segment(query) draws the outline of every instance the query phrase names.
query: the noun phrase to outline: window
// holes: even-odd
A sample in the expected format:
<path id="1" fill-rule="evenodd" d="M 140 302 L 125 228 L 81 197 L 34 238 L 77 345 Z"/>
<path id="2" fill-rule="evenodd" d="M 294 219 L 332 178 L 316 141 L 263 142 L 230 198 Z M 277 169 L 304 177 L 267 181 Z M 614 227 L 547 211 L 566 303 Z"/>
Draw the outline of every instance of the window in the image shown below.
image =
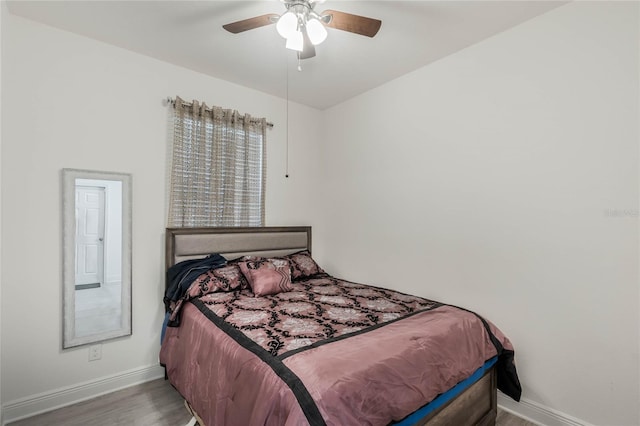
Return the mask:
<path id="1" fill-rule="evenodd" d="M 195 101 L 191 105 L 176 97 L 174 104 L 174 132 L 171 168 L 169 226 L 176 227 L 220 226 L 264 226 L 265 177 L 266 167 L 266 120 L 240 114 L 236 111 L 216 107 L 210 108 Z"/>

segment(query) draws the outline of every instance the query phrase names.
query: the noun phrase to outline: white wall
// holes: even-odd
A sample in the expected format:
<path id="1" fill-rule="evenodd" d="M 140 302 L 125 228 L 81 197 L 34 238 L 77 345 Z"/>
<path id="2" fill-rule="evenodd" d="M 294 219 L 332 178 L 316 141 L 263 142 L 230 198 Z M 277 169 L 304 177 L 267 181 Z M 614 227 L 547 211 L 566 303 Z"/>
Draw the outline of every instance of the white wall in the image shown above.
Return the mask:
<path id="1" fill-rule="evenodd" d="M 397 288 L 473 309 L 494 321 L 513 341 L 526 404 L 567 422 L 573 418 L 599 425 L 638 425 L 639 377 L 638 254 L 638 146 L 639 134 L 638 3 L 578 2 L 557 9 L 326 111 L 325 162 L 327 217 L 314 237 L 321 248 L 321 265 L 335 275 Z"/>
<path id="2" fill-rule="evenodd" d="M 1 181 L 2 185 L 2 331 L 2 399 L 7 419 L 63 402 L 65 393 L 75 397 L 98 390 L 94 383 L 106 384 L 101 389 L 123 382 L 111 379 L 115 376 L 132 377 L 140 371 L 152 374 L 158 361 L 164 275 L 164 251 L 166 158 L 169 109 L 161 102 L 165 97 L 178 95 L 187 100 L 197 99 L 257 116 L 264 116 L 276 125 L 268 133 L 268 159 L 266 213 L 268 225 L 291 224 L 315 224 L 314 194 L 306 189 L 317 184 L 312 175 L 314 152 L 320 144 L 314 135 L 320 133 L 319 111 L 294 104 L 290 106 L 292 139 L 305 135 L 304 139 L 291 142 L 291 178 L 284 178 L 286 101 L 8 14 L 2 25 L 3 52 L 2 87 L 3 112 Z M 89 363 L 87 347 L 62 351 L 61 215 L 61 168 L 78 168 L 132 173 L 133 180 L 133 336 L 103 343 L 102 360 Z"/>

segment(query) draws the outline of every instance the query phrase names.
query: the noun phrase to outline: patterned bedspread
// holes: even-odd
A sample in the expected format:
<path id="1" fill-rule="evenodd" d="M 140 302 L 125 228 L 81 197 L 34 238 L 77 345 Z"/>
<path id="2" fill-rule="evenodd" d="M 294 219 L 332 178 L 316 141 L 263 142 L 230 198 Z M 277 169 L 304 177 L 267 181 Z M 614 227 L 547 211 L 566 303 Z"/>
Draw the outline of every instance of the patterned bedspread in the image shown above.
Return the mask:
<path id="1" fill-rule="evenodd" d="M 515 397 L 519 398 L 519 385 L 513 362 L 513 349 L 509 341 L 494 325 L 469 311 L 396 291 L 358 284 L 324 275 L 293 283 L 293 291 L 255 298 L 248 290 L 211 293 L 191 300 L 183 306 L 180 326 L 168 328 L 161 350 L 160 359 L 171 382 L 201 416 L 207 426 L 228 425 L 385 425 L 403 418 L 470 375 L 490 358 L 499 355 L 499 384 L 514 385 Z"/>
<path id="2" fill-rule="evenodd" d="M 254 298 L 248 289 L 240 292 L 212 293 L 201 297 L 200 301 L 213 313 L 249 337 L 272 355 L 283 358 L 305 349 L 325 344 L 360 333 L 416 313 L 432 309 L 441 305 L 440 303 L 390 290 L 353 283 L 327 276 L 293 284 L 294 291 Z"/>

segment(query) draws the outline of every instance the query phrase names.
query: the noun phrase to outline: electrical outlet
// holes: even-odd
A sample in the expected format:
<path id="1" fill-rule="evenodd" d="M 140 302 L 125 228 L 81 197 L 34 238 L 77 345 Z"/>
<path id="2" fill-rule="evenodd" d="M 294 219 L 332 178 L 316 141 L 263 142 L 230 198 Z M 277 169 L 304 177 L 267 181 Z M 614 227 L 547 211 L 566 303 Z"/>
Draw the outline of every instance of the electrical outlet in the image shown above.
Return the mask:
<path id="1" fill-rule="evenodd" d="M 98 345 L 94 345 L 89 348 L 89 361 L 101 360 L 102 350 L 102 346 L 103 345 L 99 344 Z"/>

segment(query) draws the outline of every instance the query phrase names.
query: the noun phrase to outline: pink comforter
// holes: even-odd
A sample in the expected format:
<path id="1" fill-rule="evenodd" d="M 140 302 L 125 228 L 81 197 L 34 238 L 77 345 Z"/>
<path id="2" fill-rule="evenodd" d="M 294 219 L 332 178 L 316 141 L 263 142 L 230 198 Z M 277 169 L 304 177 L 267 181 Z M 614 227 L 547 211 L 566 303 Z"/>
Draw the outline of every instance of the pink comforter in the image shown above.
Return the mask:
<path id="1" fill-rule="evenodd" d="M 499 330 L 489 323 L 493 336 L 489 334 L 481 319 L 471 312 L 425 300 L 426 311 L 419 309 L 402 318 L 394 318 L 383 325 L 362 328 L 345 336 L 333 336 L 328 344 L 320 339 L 309 341 L 310 345 L 286 352 L 268 350 L 273 345 L 256 333 L 256 328 L 247 317 L 232 311 L 223 295 L 200 298 L 184 305 L 180 327 L 167 329 L 160 356 L 161 363 L 166 366 L 169 379 L 208 426 L 237 425 L 384 425 L 403 418 L 470 375 L 486 361 L 497 354 L 494 338 L 508 351 L 513 351 L 510 342 Z M 233 304 L 256 303 L 257 298 L 246 301 L 236 298 Z M 268 336 L 272 332 L 266 327 L 260 330 Z M 284 332 L 286 339 L 297 339 Z M 238 321 L 248 321 L 248 325 L 239 325 Z M 264 309 L 253 311 L 259 315 Z M 221 319 L 227 315 L 229 322 Z"/>

